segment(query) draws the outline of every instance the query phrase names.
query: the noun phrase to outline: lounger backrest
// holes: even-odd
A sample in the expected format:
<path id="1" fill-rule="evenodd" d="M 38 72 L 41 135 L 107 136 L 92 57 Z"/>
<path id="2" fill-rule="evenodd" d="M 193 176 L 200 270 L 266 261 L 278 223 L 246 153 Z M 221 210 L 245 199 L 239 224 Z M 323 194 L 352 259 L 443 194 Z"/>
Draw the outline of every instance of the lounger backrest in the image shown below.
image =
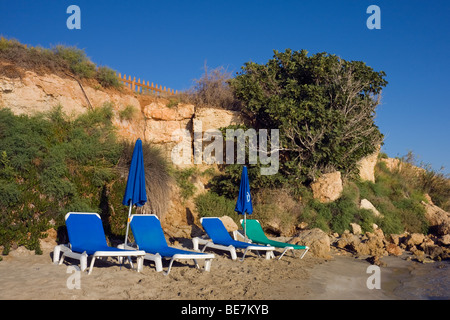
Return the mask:
<path id="1" fill-rule="evenodd" d="M 101 219 L 97 213 L 83 213 L 69 212 L 65 217 L 67 230 L 72 250 L 76 252 L 83 252 L 91 248 L 98 248 L 107 246 L 107 244 Z"/>
<path id="2" fill-rule="evenodd" d="M 220 243 L 228 242 L 233 240 L 227 230 L 223 224 L 223 222 L 218 218 L 202 218 L 201 221 L 203 227 L 206 232 L 213 242 Z"/>
<path id="3" fill-rule="evenodd" d="M 156 215 L 133 215 L 131 218 L 130 225 L 135 239 L 140 249 L 145 250 L 145 249 L 167 247 L 167 242 L 165 238 L 164 233 L 159 220 Z"/>
<path id="4" fill-rule="evenodd" d="M 268 239 L 263 230 L 258 220 L 246 219 L 247 226 L 246 227 L 246 233 L 248 237 L 254 241 L 264 241 L 268 240 Z M 245 222 L 241 221 L 241 224 L 244 228 L 244 223 Z"/>

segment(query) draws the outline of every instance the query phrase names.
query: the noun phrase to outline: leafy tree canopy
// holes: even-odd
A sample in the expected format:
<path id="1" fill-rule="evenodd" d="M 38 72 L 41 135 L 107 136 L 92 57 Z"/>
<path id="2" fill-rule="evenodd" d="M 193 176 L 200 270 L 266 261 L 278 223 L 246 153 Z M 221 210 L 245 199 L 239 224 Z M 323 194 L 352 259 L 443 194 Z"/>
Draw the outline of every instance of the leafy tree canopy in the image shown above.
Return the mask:
<path id="1" fill-rule="evenodd" d="M 380 100 L 381 91 L 387 84 L 385 71 L 375 71 L 362 61 L 346 61 L 335 55 L 320 52 L 309 57 L 306 50 L 294 51 L 288 49 L 284 52 L 274 51 L 274 56 L 266 65 L 249 62 L 244 65 L 240 73 L 230 80 L 230 85 L 236 96 L 242 103 L 242 111 L 254 119 L 253 125 L 258 128 L 279 128 L 281 149 L 280 158 L 280 173 L 284 176 L 291 176 L 304 182 L 312 179 L 318 174 L 333 170 L 339 170 L 344 173 L 356 171 L 356 162 L 363 157 L 375 151 L 376 147 L 382 142 L 383 136 L 374 122 L 375 110 Z"/>

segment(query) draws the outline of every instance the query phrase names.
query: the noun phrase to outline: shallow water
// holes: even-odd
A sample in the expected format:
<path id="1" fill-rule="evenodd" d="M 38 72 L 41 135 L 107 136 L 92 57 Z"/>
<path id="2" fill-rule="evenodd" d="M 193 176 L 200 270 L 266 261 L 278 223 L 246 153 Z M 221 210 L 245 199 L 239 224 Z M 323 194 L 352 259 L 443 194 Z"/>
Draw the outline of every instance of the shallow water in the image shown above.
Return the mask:
<path id="1" fill-rule="evenodd" d="M 392 277 L 399 279 L 399 285 L 393 290 L 393 294 L 399 299 L 418 300 L 450 300 L 450 261 L 443 261 L 426 264 L 411 262 L 415 265 L 406 272 L 399 271 L 398 274 L 393 273 Z"/>

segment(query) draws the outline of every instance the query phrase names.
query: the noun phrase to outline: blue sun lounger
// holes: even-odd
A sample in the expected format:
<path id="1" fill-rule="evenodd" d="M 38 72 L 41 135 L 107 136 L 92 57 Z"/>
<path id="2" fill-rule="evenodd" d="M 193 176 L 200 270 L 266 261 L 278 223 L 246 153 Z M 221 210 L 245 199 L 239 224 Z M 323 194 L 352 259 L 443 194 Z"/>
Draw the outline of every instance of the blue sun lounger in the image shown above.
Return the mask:
<path id="1" fill-rule="evenodd" d="M 69 240 L 70 241 L 68 245 L 61 244 L 56 246 L 53 253 L 53 262 L 61 264 L 66 257 L 72 258 L 80 261 L 80 268 L 83 272 L 87 267 L 87 260 L 90 256 L 91 261 L 88 275 L 91 274 L 96 259 L 103 257 L 118 257 L 120 263 L 124 257 L 137 257 L 138 261 L 137 271 L 141 271 L 143 264 L 143 259 L 145 255 L 145 251 L 125 250 L 108 246 L 106 240 L 102 223 L 100 216 L 96 213 L 86 213 L 70 212 L 66 214 L 65 219 Z"/>
<path id="2" fill-rule="evenodd" d="M 199 258 L 205 260 L 205 271 L 210 271 L 211 262 L 214 257 L 214 254 L 208 254 L 189 251 L 171 247 L 169 247 L 165 238 L 164 233 L 159 220 L 157 216 L 152 214 L 131 215 L 130 225 L 137 245 L 139 250 L 143 250 L 147 253 L 144 258 L 155 262 L 157 271 L 162 271 L 161 257 L 171 259 L 168 270 L 163 274 L 167 275 L 170 271 L 174 260 L 181 259 L 193 259 L 197 268 L 199 267 L 197 261 Z"/>
<path id="3" fill-rule="evenodd" d="M 237 258 L 236 249 L 243 249 L 244 251 L 241 261 L 243 261 L 248 250 L 255 250 L 259 256 L 259 251 L 266 251 L 266 259 L 270 259 L 272 253 L 275 248 L 272 246 L 265 246 L 234 240 L 230 235 L 220 219 L 216 217 L 202 217 L 200 220 L 203 227 L 211 240 L 206 240 L 198 238 L 193 238 L 194 249 L 198 250 L 198 243 L 204 244 L 202 252 L 208 247 L 209 247 L 230 252 L 232 260 L 236 260 Z"/>

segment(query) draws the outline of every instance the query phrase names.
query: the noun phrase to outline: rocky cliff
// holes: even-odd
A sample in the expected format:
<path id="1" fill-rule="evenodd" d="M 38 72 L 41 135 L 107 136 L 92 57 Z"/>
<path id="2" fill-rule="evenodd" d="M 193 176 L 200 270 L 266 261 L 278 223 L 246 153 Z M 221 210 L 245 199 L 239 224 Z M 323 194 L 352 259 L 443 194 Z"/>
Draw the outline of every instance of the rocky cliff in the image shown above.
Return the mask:
<path id="1" fill-rule="evenodd" d="M 114 123 L 118 130 L 119 137 L 133 141 L 139 138 L 157 145 L 167 152 L 168 157 L 171 149 L 176 143 L 171 137 L 176 130 L 187 130 L 192 133 L 193 128 L 192 124 L 193 120 L 203 121 L 203 131 L 210 129 L 224 127 L 242 122 L 238 112 L 212 108 L 203 108 L 198 110 L 194 105 L 183 103 L 173 103 L 177 99 L 172 99 L 136 93 L 125 87 L 119 90 L 102 88 L 98 83 L 86 81 L 82 84 L 71 77 L 61 77 L 54 74 L 39 75 L 32 71 L 23 70 L 23 77 L 10 78 L 5 75 L 0 74 L 0 107 L 11 109 L 16 115 L 50 111 L 55 105 L 61 105 L 64 112 L 68 115 L 77 115 L 85 112 L 90 108 L 95 108 L 108 103 L 112 105 L 114 112 Z M 124 116 L 126 108 L 128 112 Z"/>

